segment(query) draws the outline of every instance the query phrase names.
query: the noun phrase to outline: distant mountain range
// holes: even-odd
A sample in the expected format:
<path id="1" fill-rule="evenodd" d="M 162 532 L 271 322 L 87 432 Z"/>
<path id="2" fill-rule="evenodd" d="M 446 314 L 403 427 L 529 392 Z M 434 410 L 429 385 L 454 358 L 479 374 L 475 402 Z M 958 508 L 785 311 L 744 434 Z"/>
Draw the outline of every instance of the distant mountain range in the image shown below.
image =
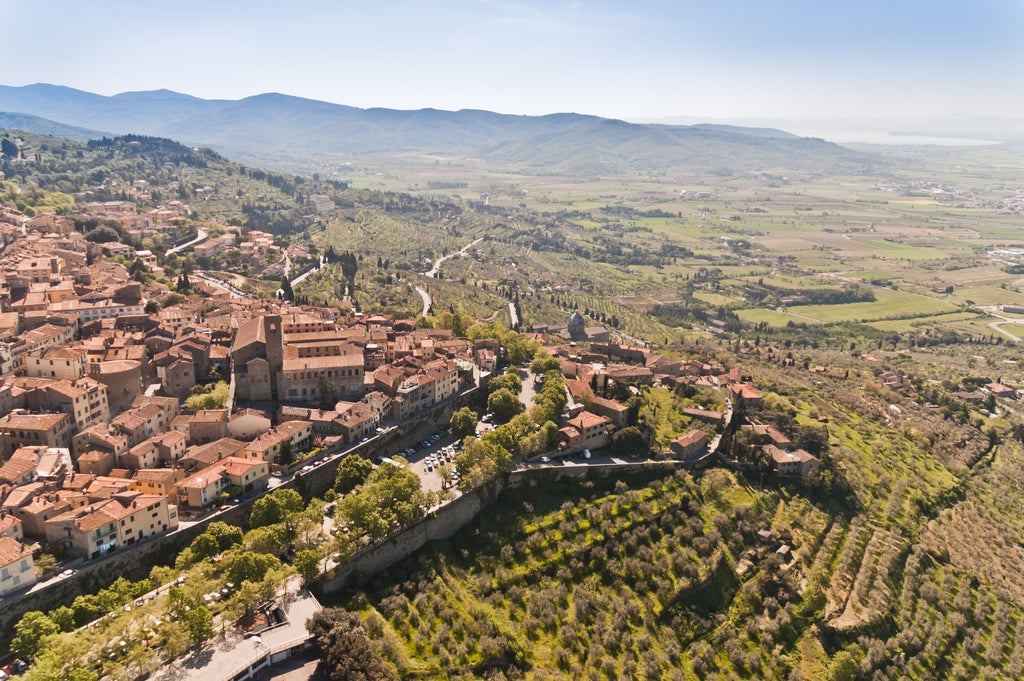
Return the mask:
<path id="1" fill-rule="evenodd" d="M 376 108 L 363 109 L 273 93 L 257 95 L 240 100 L 206 100 L 166 90 L 123 93 L 109 97 L 61 86 L 39 84 L 20 87 L 0 86 L 0 113 L 0 126 L 81 139 L 132 133 L 172 138 L 188 145 L 210 147 L 234 159 L 282 169 L 347 162 L 369 165 L 429 158 L 473 159 L 490 167 L 530 172 L 562 172 L 585 174 L 674 169 L 693 172 L 822 171 L 847 166 L 859 169 L 878 163 L 875 158 L 818 139 L 804 138 L 776 129 L 715 125 L 674 125 L 640 124 L 571 113 L 531 116 L 506 115 L 477 110 L 444 111 L 429 109 L 406 111 Z"/>

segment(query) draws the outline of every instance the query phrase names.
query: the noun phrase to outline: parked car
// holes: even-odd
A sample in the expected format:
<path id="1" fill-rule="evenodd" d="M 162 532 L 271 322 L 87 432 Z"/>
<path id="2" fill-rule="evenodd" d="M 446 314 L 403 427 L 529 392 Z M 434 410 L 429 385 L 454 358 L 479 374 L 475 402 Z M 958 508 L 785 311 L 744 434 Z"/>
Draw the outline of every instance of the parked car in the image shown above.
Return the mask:
<path id="1" fill-rule="evenodd" d="M 548 463 L 552 460 L 550 458 L 546 456 L 542 456 L 539 460 L 543 463 Z"/>

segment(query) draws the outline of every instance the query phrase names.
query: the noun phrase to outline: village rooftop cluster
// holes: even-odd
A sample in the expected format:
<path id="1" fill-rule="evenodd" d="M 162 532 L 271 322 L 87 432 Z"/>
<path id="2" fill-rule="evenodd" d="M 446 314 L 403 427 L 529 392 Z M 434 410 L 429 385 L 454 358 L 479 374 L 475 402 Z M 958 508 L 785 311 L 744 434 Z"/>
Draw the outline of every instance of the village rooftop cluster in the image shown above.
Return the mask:
<path id="1" fill-rule="evenodd" d="M 0 262 L 0 423 L 0 596 L 26 589 L 38 580 L 34 559 L 44 550 L 68 560 L 89 560 L 175 530 L 181 522 L 267 490 L 274 475 L 286 476 L 321 452 L 336 452 L 442 405 L 469 388 L 483 388 L 502 365 L 500 342 L 490 338 L 471 341 L 444 329 L 419 328 L 414 320 L 244 296 L 195 276 L 189 281 L 191 295 L 181 297 L 151 275 L 161 273 L 158 256 L 121 243 L 95 244 L 83 238 L 70 218 L 48 214 L 31 218 L 5 207 L 0 217 L 3 252 Z M 611 432 L 629 425 L 628 407 L 621 400 L 602 397 L 609 385 L 631 386 L 688 384 L 713 388 L 730 386 L 729 404 L 758 404 L 761 395 L 720 363 L 670 359 L 648 349 L 612 344 L 606 326 L 587 326 L 577 311 L 565 326 L 541 327 L 531 334 L 557 359 L 571 398 L 559 424 L 556 457 L 577 454 L 609 446 Z M 179 228 L 185 207 L 173 203 L 140 217 L 129 202 L 113 202 L 84 208 L 142 234 L 166 224 Z M 695 408 L 689 416 L 703 425 L 677 437 L 666 453 L 683 460 L 699 460 L 715 449 L 709 438 L 726 427 L 726 413 Z M 793 451 L 782 434 L 765 447 L 778 473 L 808 478 L 817 471 L 817 459 L 803 451 Z M 223 407 L 187 410 L 184 402 L 197 388 L 220 380 L 230 386 Z M 265 234 L 247 233 L 250 258 L 275 248 Z M 199 245 L 207 249 L 240 235 L 230 233 Z M 62 566 L 48 561 L 50 575 Z"/>

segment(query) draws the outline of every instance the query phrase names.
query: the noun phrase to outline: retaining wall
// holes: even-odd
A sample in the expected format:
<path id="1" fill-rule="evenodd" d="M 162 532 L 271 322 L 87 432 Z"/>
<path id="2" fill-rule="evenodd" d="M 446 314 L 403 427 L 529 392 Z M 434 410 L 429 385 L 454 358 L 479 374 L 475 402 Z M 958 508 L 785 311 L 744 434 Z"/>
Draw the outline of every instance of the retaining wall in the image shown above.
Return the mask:
<path id="1" fill-rule="evenodd" d="M 512 472 L 487 484 L 468 492 L 402 531 L 356 554 L 349 563 L 325 574 L 314 585 L 321 594 L 329 594 L 342 590 L 358 577 L 374 575 L 410 556 L 431 541 L 449 538 L 473 520 L 483 510 L 497 502 L 505 490 L 531 486 L 553 485 L 558 483 L 595 477 L 628 476 L 643 472 L 662 471 L 666 477 L 683 467 L 680 462 L 665 461 L 617 464 L 532 468 Z"/>
<path id="2" fill-rule="evenodd" d="M 94 593 L 107 586 L 121 576 L 134 580 L 147 577 L 153 565 L 173 564 L 177 554 L 205 530 L 209 522 L 220 521 L 243 528 L 247 528 L 252 506 L 258 495 L 224 511 L 206 516 L 191 527 L 153 538 L 82 565 L 74 575 L 34 592 L 7 598 L 0 608 L 0 648 L 13 634 L 14 625 L 24 613 L 33 610 L 49 611 L 61 605 L 69 605 L 79 595 Z M 475 388 L 459 394 L 443 404 L 416 416 L 397 427 L 350 450 L 368 458 L 393 454 L 398 442 L 422 439 L 439 428 L 447 427 L 452 413 L 463 406 L 474 406 L 482 393 Z M 320 495 L 333 485 L 342 456 L 302 474 L 296 475 L 278 487 L 295 489 L 305 497 Z"/>

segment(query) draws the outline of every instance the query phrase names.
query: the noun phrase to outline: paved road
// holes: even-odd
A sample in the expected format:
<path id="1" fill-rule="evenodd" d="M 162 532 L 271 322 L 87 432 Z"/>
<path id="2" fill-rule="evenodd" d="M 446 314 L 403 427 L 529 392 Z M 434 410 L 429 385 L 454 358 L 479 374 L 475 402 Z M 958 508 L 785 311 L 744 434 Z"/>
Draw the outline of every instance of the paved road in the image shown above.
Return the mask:
<path id="1" fill-rule="evenodd" d="M 422 316 L 426 317 L 429 313 L 432 303 L 432 297 L 426 290 L 419 286 L 415 286 L 415 291 L 421 296 L 423 303 Z"/>
<path id="2" fill-rule="evenodd" d="M 167 250 L 165 255 L 169 256 L 180 251 L 191 247 L 203 241 L 208 237 L 208 233 L 201 229 L 197 229 L 197 237 L 194 239 L 179 246 Z"/>
<path id="3" fill-rule="evenodd" d="M 320 255 L 317 267 L 308 271 L 292 280 L 290 283 L 293 287 L 296 286 L 311 275 L 318 272 L 325 265 L 326 256 Z"/>
<path id="4" fill-rule="evenodd" d="M 431 278 L 435 278 L 439 268 L 444 261 L 453 257 L 465 254 L 467 250 L 484 239 L 480 237 L 468 244 L 458 251 L 442 256 L 435 260 L 431 269 L 421 274 Z M 423 288 L 417 285 L 415 289 L 423 301 L 422 316 L 427 317 L 432 304 L 432 296 Z"/>
<path id="5" fill-rule="evenodd" d="M 481 237 L 468 244 L 458 251 L 442 256 L 435 261 L 431 269 L 423 273 L 424 275 L 432 278 L 435 277 L 439 268 L 444 261 L 455 256 L 465 254 L 467 250 L 484 239 Z"/>
<path id="6" fill-rule="evenodd" d="M 228 283 L 206 274 L 200 271 L 196 271 L 188 276 L 194 276 L 210 284 L 226 289 L 234 296 L 255 299 L 256 297 L 241 291 L 232 285 Z"/>
<path id="7" fill-rule="evenodd" d="M 1008 317 L 998 313 L 995 307 L 987 307 L 982 310 L 991 316 L 998 318 L 999 321 L 990 322 L 988 326 L 998 332 L 1008 337 L 1015 342 L 1019 342 L 1023 339 L 1003 328 L 1003 325 L 1015 325 L 1024 324 L 1024 318 Z"/>

